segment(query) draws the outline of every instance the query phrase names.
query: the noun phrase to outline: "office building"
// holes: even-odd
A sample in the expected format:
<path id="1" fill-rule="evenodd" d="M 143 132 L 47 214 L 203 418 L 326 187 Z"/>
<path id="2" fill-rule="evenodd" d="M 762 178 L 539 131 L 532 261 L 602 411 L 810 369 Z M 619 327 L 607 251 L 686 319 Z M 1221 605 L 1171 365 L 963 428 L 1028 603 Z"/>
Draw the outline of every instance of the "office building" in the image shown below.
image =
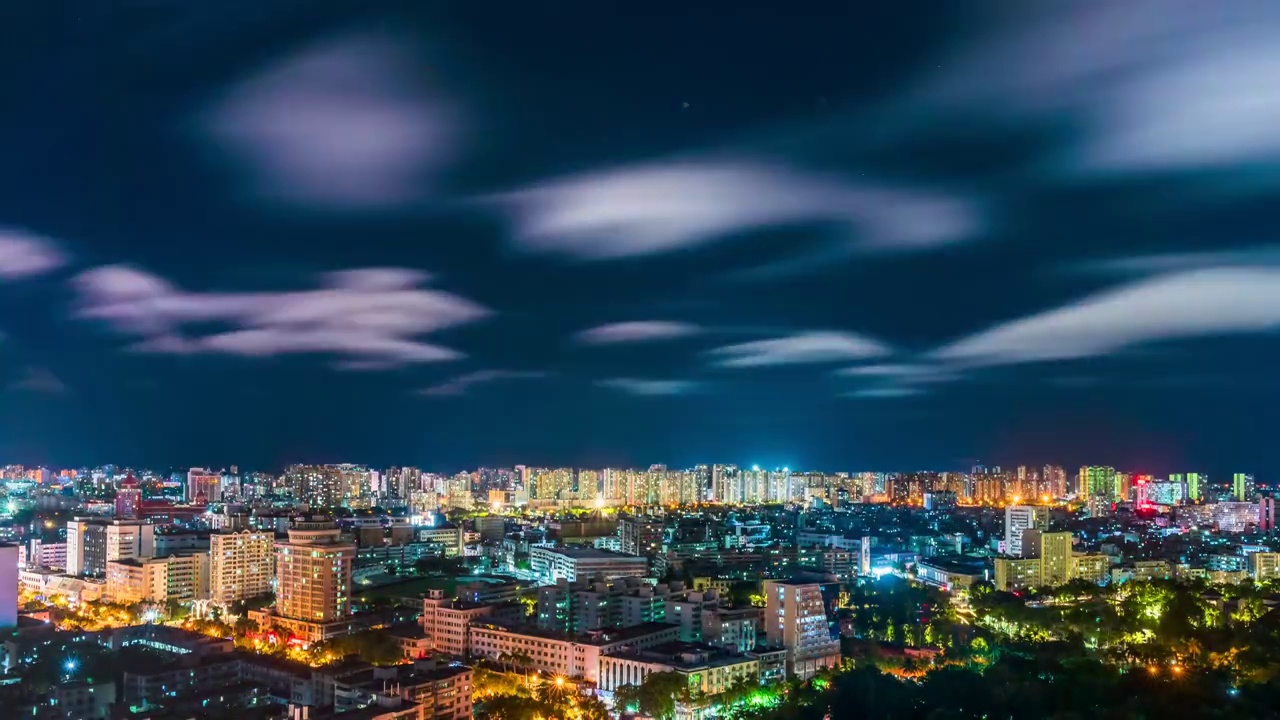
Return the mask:
<path id="1" fill-rule="evenodd" d="M 1023 557 L 1023 536 L 1026 531 L 1031 530 L 1047 531 L 1049 518 L 1048 508 L 1039 506 L 1024 506 L 1017 505 L 1007 507 L 1005 511 L 1005 534 L 1006 554 L 1016 557 Z"/>
<path id="2" fill-rule="evenodd" d="M 245 531 L 228 534 L 212 534 L 209 539 L 211 601 L 224 606 L 234 602 L 270 593 L 274 576 L 273 565 L 274 535 L 266 532 Z"/>
<path id="3" fill-rule="evenodd" d="M 530 566 L 534 575 L 546 582 L 555 582 L 561 578 L 571 582 L 600 576 L 606 579 L 620 577 L 644 577 L 648 571 L 648 562 L 647 558 L 586 547 L 547 548 L 534 546 L 530 551 Z"/>
<path id="4" fill-rule="evenodd" d="M 799 581 L 767 580 L 763 584 L 766 603 L 764 615 L 766 637 L 770 645 L 788 650 L 788 674 L 805 680 L 821 669 L 838 666 L 841 658 L 840 643 L 831 634 L 820 584 Z"/>

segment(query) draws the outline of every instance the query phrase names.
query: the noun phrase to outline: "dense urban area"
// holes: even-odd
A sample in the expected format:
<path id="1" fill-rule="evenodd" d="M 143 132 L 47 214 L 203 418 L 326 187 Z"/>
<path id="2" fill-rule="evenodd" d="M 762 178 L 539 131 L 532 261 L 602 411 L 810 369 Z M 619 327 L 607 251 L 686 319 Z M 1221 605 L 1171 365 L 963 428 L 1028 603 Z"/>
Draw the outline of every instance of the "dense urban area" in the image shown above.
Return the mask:
<path id="1" fill-rule="evenodd" d="M 825 473 L 715 465 L 594 470 L 519 466 L 440 475 L 412 468 L 290 466 L 282 474 L 200 469 L 161 473 L 135 468 L 0 468 L 6 493 L 0 535 L 0 627 L 4 627 L 0 697 L 8 717 L 102 719 L 585 720 L 640 716 L 659 720 L 887 718 L 1262 717 L 1276 712 L 1280 689 L 1280 561 L 1273 495 L 1244 472 L 1213 478 L 1193 471 L 1156 477 L 1103 467 L 975 467 L 964 473 Z"/>

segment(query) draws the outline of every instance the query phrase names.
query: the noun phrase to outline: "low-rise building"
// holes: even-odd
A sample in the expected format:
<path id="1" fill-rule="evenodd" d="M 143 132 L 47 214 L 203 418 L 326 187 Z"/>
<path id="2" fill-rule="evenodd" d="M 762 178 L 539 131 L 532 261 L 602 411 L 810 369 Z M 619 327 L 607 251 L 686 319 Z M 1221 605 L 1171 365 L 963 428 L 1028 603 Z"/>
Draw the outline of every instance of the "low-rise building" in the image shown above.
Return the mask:
<path id="1" fill-rule="evenodd" d="M 570 582 L 599 576 L 608 579 L 619 577 L 644 577 L 648 572 L 648 562 L 646 558 L 587 547 L 571 547 L 557 548 L 535 547 L 530 549 L 530 565 L 533 573 L 548 582 L 555 582 L 562 578 Z"/>
<path id="2" fill-rule="evenodd" d="M 594 683 L 599 682 L 600 658 L 604 655 L 627 648 L 642 649 L 678 640 L 680 627 L 661 623 L 652 623 L 619 629 L 594 631 L 580 636 L 573 636 L 530 629 L 519 629 L 494 623 L 476 623 L 472 624 L 470 638 L 470 652 L 473 657 L 482 657 L 496 662 L 508 658 L 517 658 L 528 669 L 569 677 L 581 678 Z"/>

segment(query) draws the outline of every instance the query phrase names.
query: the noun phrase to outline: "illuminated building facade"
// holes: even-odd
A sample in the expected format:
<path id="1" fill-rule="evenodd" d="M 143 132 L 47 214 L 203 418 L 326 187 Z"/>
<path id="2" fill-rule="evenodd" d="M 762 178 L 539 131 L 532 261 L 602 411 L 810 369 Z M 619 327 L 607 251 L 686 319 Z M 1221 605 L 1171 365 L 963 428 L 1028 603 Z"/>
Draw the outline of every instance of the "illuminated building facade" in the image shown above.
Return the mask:
<path id="1" fill-rule="evenodd" d="M 274 576 L 272 564 L 273 560 L 274 533 L 245 531 L 231 534 L 215 534 L 210 536 L 210 576 L 211 598 L 214 602 L 225 605 L 240 600 L 263 595 L 271 592 L 271 584 Z"/>

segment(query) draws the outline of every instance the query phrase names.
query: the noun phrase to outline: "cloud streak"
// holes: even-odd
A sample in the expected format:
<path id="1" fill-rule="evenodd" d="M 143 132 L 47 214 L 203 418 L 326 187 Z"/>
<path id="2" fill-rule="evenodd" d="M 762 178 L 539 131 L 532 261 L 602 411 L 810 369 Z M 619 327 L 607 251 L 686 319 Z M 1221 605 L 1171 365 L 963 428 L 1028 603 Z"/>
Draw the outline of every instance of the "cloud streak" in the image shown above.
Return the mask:
<path id="1" fill-rule="evenodd" d="M 689 323 L 670 321 L 655 321 L 622 322 L 603 325 L 582 331 L 574 335 L 578 343 L 586 345 L 599 345 L 650 342 L 670 340 L 696 335 L 702 330 L 699 326 Z"/>
<path id="2" fill-rule="evenodd" d="M 129 266 L 106 266 L 83 272 L 73 280 L 79 296 L 78 317 L 103 322 L 118 332 L 141 338 L 129 349 L 142 353 L 177 354 L 217 353 L 253 358 L 295 354 L 328 354 L 359 363 L 415 363 L 445 361 L 464 357 L 459 352 L 419 340 L 421 335 L 479 320 L 491 314 L 486 308 L 451 293 L 415 286 L 427 276 L 411 270 L 381 269 L 347 271 L 321 276 L 321 287 L 313 290 L 251 293 L 197 292 L 182 290 L 166 280 Z"/>
<path id="3" fill-rule="evenodd" d="M 692 161 L 656 163 L 550 181 L 500 198 L 515 220 L 515 244 L 530 252 L 557 253 L 584 260 L 605 260 L 652 255 L 699 247 L 750 231 L 808 223 L 835 223 L 853 230 L 849 248 L 912 250 L 930 248 L 961 241 L 973 235 L 980 223 L 974 204 L 952 196 L 888 185 L 856 184 L 834 178 L 799 172 L 783 166 L 741 161 Z"/>
<path id="4" fill-rule="evenodd" d="M 878 341 L 851 333 L 823 331 L 813 331 L 784 337 L 741 343 L 717 348 L 709 352 L 718 366 L 729 368 L 745 368 L 786 365 L 840 362 L 888 356 L 892 351 L 889 347 Z"/>
<path id="5" fill-rule="evenodd" d="M 546 377 L 546 373 L 534 371 L 520 371 L 492 369 L 477 371 L 457 376 L 447 381 L 418 391 L 420 395 L 432 397 L 451 397 L 463 395 L 475 387 L 500 381 L 511 380 L 538 379 Z"/>
<path id="6" fill-rule="evenodd" d="M 456 109 L 438 93 L 425 88 L 408 45 L 385 37 L 353 36 L 318 44 L 263 70 L 226 94 L 209 113 L 205 125 L 207 136 L 248 174 L 260 196 L 274 201 L 325 208 L 383 209 L 420 201 L 443 166 L 451 159 L 460 136 Z"/>
<path id="7" fill-rule="evenodd" d="M 1070 305 L 1006 323 L 948 345 L 933 353 L 932 359 L 957 366 L 972 367 L 1073 359 L 1106 355 L 1151 342 L 1218 335 L 1272 332 L 1280 328 L 1280 268 L 1224 268 L 1172 273 L 1109 290 Z"/>
<path id="8" fill-rule="evenodd" d="M 0 280 L 22 280 L 49 273 L 65 265 L 68 259 L 52 242 L 19 230 L 0 228 Z"/>

